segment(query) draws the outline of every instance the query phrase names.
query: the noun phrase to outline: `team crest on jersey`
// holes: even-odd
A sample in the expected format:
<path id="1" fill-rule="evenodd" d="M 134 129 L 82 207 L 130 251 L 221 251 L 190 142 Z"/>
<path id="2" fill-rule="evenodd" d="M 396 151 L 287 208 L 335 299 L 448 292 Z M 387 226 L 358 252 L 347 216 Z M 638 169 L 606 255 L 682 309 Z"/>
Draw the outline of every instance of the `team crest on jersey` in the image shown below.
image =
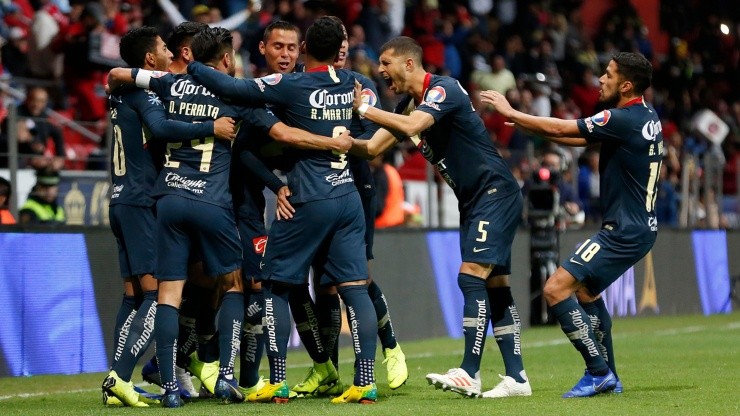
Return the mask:
<path id="1" fill-rule="evenodd" d="M 377 97 L 375 93 L 369 88 L 366 88 L 362 90 L 360 94 L 362 102 L 369 105 L 370 107 L 374 107 L 376 105 L 377 101 Z"/>
<path id="2" fill-rule="evenodd" d="M 437 86 L 430 89 L 427 93 L 425 101 L 428 103 L 440 103 L 444 101 L 446 97 L 446 92 L 444 88 L 440 86 Z"/>
<path id="3" fill-rule="evenodd" d="M 595 125 L 599 126 L 603 126 L 607 124 L 611 116 L 611 114 L 609 110 L 605 110 L 591 117 L 591 119 Z"/>
<path id="4" fill-rule="evenodd" d="M 270 85 L 274 85 L 278 84 L 281 80 L 282 78 L 282 74 L 278 73 L 273 73 L 275 74 L 268 75 L 260 78 L 265 84 Z"/>

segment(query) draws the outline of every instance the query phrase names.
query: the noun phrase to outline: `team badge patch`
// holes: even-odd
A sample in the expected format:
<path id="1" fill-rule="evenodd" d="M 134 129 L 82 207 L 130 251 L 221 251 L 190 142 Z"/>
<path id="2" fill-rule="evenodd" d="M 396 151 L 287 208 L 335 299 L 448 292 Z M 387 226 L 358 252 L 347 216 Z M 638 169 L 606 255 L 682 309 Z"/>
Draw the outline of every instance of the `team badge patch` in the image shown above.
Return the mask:
<path id="1" fill-rule="evenodd" d="M 436 103 L 440 103 L 444 101 L 446 97 L 446 92 L 444 88 L 440 86 L 432 87 L 428 92 L 426 96 L 426 102 Z"/>
<path id="2" fill-rule="evenodd" d="M 164 76 L 168 74 L 168 72 L 164 71 L 151 71 L 151 78 L 159 78 Z"/>
<path id="3" fill-rule="evenodd" d="M 605 110 L 591 117 L 591 119 L 595 125 L 599 126 L 603 126 L 607 124 L 611 116 L 611 114 L 609 110 Z"/>
<path id="4" fill-rule="evenodd" d="M 362 102 L 363 103 L 367 104 L 371 107 L 375 106 L 378 100 L 376 95 L 371 89 L 367 88 L 366 88 L 362 90 L 360 94 Z"/>
<path id="5" fill-rule="evenodd" d="M 253 239 L 253 244 L 254 250 L 256 254 L 262 254 L 264 253 L 267 241 L 267 236 L 261 236 Z"/>
<path id="6" fill-rule="evenodd" d="M 281 80 L 282 78 L 282 74 L 278 73 L 273 74 L 269 75 L 259 78 L 266 84 L 269 85 L 274 85 L 278 84 Z"/>

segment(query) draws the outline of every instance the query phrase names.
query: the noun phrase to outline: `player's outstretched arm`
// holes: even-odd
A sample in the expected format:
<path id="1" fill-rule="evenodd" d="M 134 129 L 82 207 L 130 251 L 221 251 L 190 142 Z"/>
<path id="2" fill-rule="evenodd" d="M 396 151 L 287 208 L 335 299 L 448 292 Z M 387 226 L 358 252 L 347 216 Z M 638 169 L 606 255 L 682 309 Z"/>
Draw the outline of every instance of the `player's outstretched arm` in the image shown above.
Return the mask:
<path id="1" fill-rule="evenodd" d="M 336 137 L 329 137 L 314 134 L 304 130 L 289 126 L 281 122 L 277 122 L 269 131 L 270 137 L 277 141 L 297 148 L 309 150 L 329 150 L 341 154 L 346 153 L 352 147 L 352 138 L 349 134 L 348 129 Z"/>
<path id="2" fill-rule="evenodd" d="M 366 159 L 370 160 L 382 154 L 397 143 L 396 137 L 390 132 L 384 128 L 382 128 L 377 130 L 373 137 L 368 140 L 366 139 L 352 139 L 352 146 L 349 152 L 351 154 Z"/>
<path id="3" fill-rule="evenodd" d="M 356 111 L 362 116 L 379 125 L 390 130 L 396 131 L 404 135 L 409 137 L 417 135 L 432 126 L 435 121 L 432 115 L 421 111 L 415 111 L 408 115 L 399 114 L 388 112 L 376 107 L 372 107 L 367 104 L 363 103 L 355 106 Z M 356 98 L 355 104 L 358 102 Z"/>
<path id="4" fill-rule="evenodd" d="M 527 114 L 513 109 L 504 96 L 498 92 L 490 90 L 481 92 L 481 102 L 491 105 L 498 112 L 521 128 L 535 134 L 543 136 L 556 143 L 571 146 L 583 146 L 587 145 L 586 139 L 582 138 L 576 120 L 566 120 L 550 117 L 540 117 Z"/>
<path id="5" fill-rule="evenodd" d="M 218 97 L 230 100 L 235 104 L 244 105 L 253 105 L 265 103 L 268 94 L 259 94 L 262 92 L 254 79 L 238 79 L 196 61 L 188 63 L 188 73 L 198 82 Z"/>
<path id="6" fill-rule="evenodd" d="M 135 82 L 134 78 L 132 77 L 131 68 L 126 68 L 118 67 L 112 69 L 108 74 L 107 85 L 111 92 L 116 90 L 119 87 L 125 85 L 133 85 Z"/>

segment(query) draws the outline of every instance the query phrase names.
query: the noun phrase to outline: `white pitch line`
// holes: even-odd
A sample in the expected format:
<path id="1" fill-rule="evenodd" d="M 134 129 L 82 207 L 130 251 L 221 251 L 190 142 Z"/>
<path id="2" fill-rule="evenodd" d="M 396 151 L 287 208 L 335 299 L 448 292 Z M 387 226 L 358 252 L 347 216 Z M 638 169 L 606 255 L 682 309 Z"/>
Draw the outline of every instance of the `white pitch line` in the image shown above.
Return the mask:
<path id="1" fill-rule="evenodd" d="M 19 398 L 29 398 L 50 395 L 87 393 L 101 390 L 97 388 L 95 389 L 80 389 L 64 391 L 27 393 L 22 393 L 11 395 L 0 396 L 0 401 Z M 658 336 L 669 336 L 688 333 L 694 333 L 704 331 L 708 329 L 706 326 L 690 326 L 678 329 L 671 329 L 656 331 L 654 334 Z M 567 339 L 561 338 L 551 340 L 524 343 L 522 347 L 529 348 L 539 348 L 570 343 Z M 445 353 L 421 353 L 410 355 L 406 357 L 412 359 L 428 358 L 433 356 L 446 355 L 459 355 L 463 353 L 463 350 L 456 350 Z M 733 322 L 717 329 L 721 330 L 735 330 L 740 329 L 740 322 Z M 307 368 L 311 363 L 305 363 L 299 364 L 288 365 L 288 368 Z M 345 359 L 338 362 L 345 364 L 353 363 L 354 359 Z M 617 338 L 627 338 L 631 336 L 626 334 L 615 334 Z M 141 383 L 136 386 L 148 386 L 148 383 Z"/>

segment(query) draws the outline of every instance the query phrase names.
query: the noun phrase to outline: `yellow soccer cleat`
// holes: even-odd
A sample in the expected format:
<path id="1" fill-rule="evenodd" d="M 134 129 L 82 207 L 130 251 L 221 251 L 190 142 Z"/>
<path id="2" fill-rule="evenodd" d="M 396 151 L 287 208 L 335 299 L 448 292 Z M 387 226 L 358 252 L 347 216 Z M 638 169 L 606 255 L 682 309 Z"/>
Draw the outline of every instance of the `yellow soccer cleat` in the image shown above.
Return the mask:
<path id="1" fill-rule="evenodd" d="M 266 384 L 263 377 L 260 377 L 255 385 L 254 385 L 250 387 L 244 387 L 240 386 L 238 387 L 239 389 L 245 397 L 247 397 L 253 393 L 255 393 L 262 389 Z"/>
<path id="2" fill-rule="evenodd" d="M 210 394 L 214 394 L 216 383 L 219 373 L 219 364 L 217 361 L 211 362 L 206 362 L 200 361 L 196 351 L 189 356 L 190 360 L 187 369 L 190 373 L 198 378 L 202 383 L 202 384 Z"/>
<path id="3" fill-rule="evenodd" d="M 264 387 L 257 391 L 248 395 L 247 400 L 250 402 L 255 402 L 264 403 L 268 402 L 281 403 L 286 403 L 289 401 L 290 391 L 287 381 L 283 380 L 284 381 L 275 384 L 269 383 L 265 383 Z"/>
<path id="4" fill-rule="evenodd" d="M 377 400 L 377 388 L 374 382 L 369 385 L 360 387 L 353 385 L 348 388 L 342 395 L 331 400 L 331 403 L 337 404 L 344 403 L 374 404 Z"/>
<path id="5" fill-rule="evenodd" d="M 112 407 L 122 407 L 123 403 L 116 397 L 112 395 L 105 390 L 102 391 L 103 395 L 103 403 L 105 406 Z"/>
<path id="6" fill-rule="evenodd" d="M 134 389 L 133 383 L 124 381 L 118 376 L 116 372 L 112 370 L 104 380 L 102 387 L 104 391 L 120 400 L 124 405 L 132 407 L 149 407 L 147 404 L 140 400 L 140 396 Z"/>
<path id="7" fill-rule="evenodd" d="M 315 392 L 323 385 L 328 385 L 335 384 L 339 378 L 338 374 L 331 360 L 328 360 L 324 363 L 314 363 L 303 382 L 300 383 L 293 387 L 292 391 L 296 392 L 299 395 L 309 395 Z"/>
<path id="8" fill-rule="evenodd" d="M 348 386 L 344 384 L 339 380 L 332 384 L 326 384 L 322 385 L 316 390 L 315 395 L 320 396 L 324 396 L 333 397 L 340 396 Z"/>
<path id="9" fill-rule="evenodd" d="M 396 389 L 405 384 L 408 378 L 408 371 L 405 359 L 405 355 L 401 349 L 400 344 L 397 343 L 396 347 L 392 349 L 386 347 L 383 351 L 384 357 L 383 363 L 386 364 L 388 384 L 391 389 Z"/>

